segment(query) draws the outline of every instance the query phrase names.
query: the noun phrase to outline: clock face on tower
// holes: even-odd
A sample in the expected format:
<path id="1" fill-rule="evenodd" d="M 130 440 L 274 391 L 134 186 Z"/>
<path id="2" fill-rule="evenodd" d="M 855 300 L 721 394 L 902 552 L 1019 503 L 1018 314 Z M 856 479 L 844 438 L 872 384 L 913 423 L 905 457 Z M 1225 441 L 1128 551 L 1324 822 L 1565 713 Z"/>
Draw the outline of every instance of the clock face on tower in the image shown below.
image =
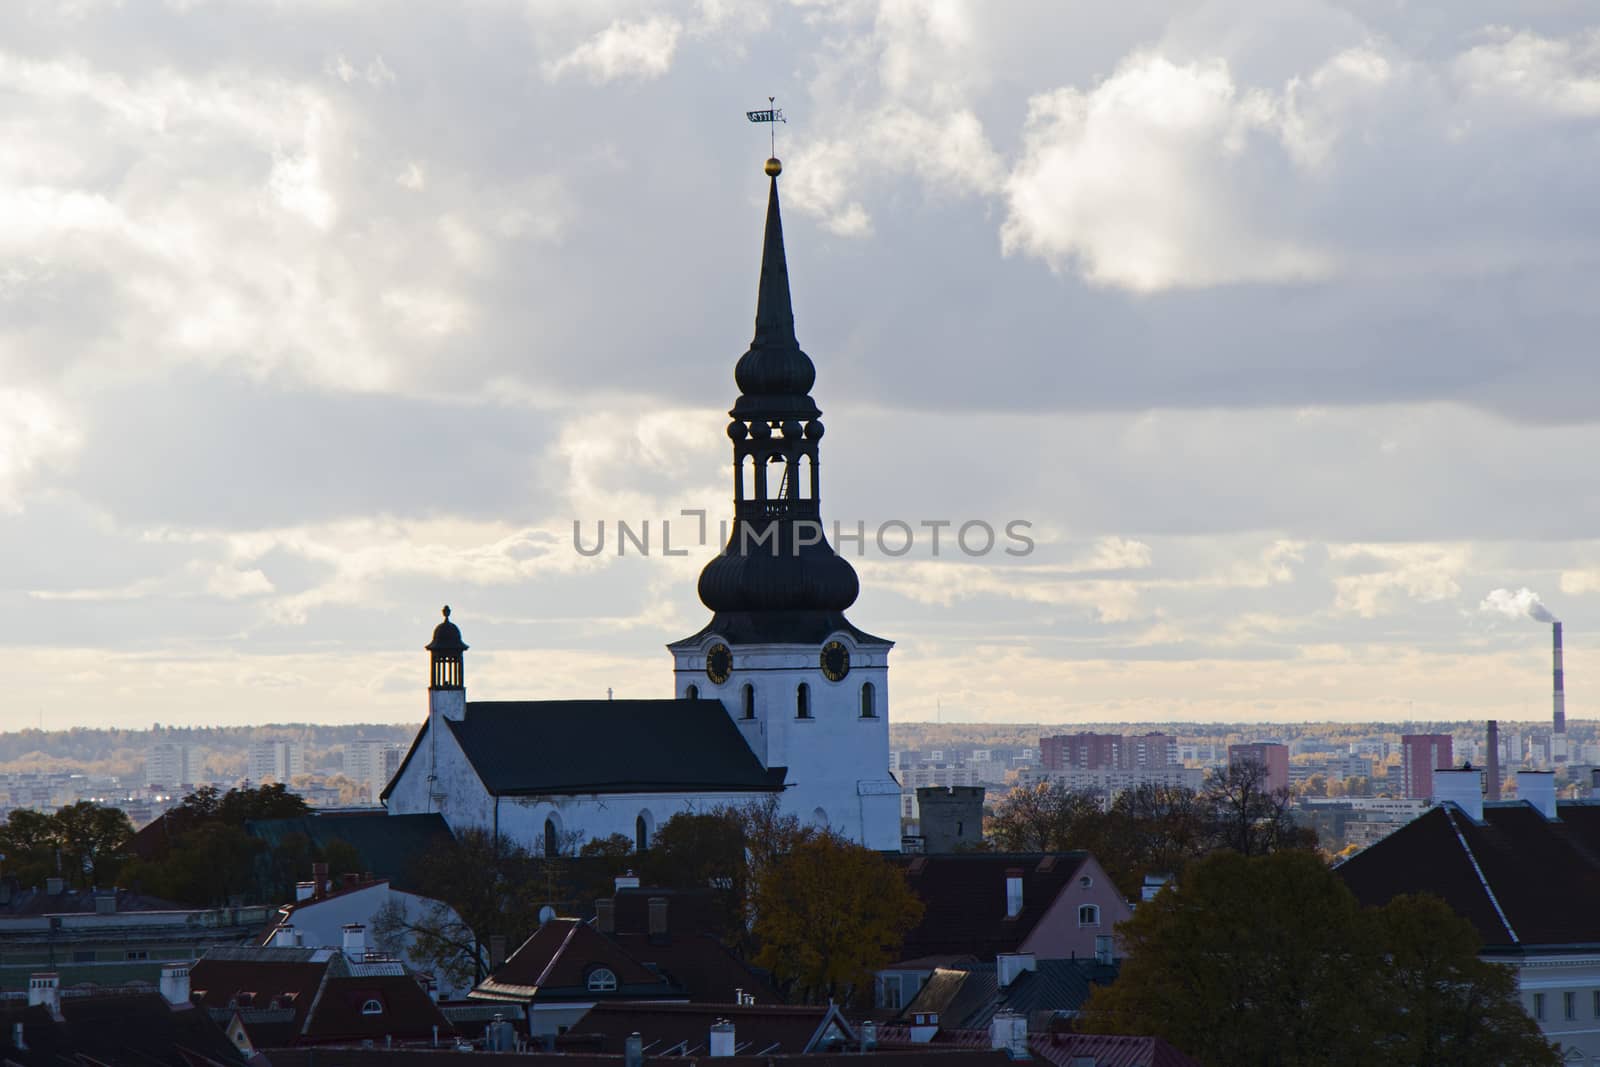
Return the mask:
<path id="1" fill-rule="evenodd" d="M 713 683 L 721 684 L 727 680 L 731 672 L 732 666 L 732 654 L 726 645 L 719 643 L 709 648 L 706 659 L 706 674 Z"/>
<path id="2" fill-rule="evenodd" d="M 825 677 L 831 681 L 840 681 L 848 674 L 850 667 L 849 649 L 838 641 L 830 641 L 823 647 L 820 657 L 820 666 Z"/>

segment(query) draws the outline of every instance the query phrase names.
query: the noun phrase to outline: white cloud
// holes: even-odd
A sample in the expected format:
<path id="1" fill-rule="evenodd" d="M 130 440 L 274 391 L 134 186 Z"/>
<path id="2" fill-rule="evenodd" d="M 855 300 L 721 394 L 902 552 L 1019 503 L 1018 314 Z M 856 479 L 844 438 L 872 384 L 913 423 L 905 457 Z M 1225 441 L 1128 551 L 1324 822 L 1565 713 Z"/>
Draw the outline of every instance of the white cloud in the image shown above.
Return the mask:
<path id="1" fill-rule="evenodd" d="M 1255 152 L 1276 152 L 1279 105 L 1268 93 L 1239 89 L 1223 61 L 1177 63 L 1156 53 L 1142 53 L 1125 60 L 1112 75 L 1089 93 L 1069 87 L 1033 97 L 1030 104 L 1022 158 L 1006 183 L 1008 214 L 1002 231 L 1006 250 L 1040 256 L 1059 269 L 1075 267 L 1090 281 L 1143 291 L 1254 280 L 1306 280 L 1326 274 L 1331 267 L 1327 254 L 1290 236 L 1267 230 L 1255 223 L 1241 178 Z"/>
<path id="2" fill-rule="evenodd" d="M 19 506 L 22 494 L 28 482 L 50 463 L 66 461 L 80 442 L 79 432 L 70 424 L 67 416 L 48 398 L 36 392 L 12 388 L 0 388 L 0 515 Z"/>
<path id="3" fill-rule="evenodd" d="M 1512 100 L 1535 109 L 1572 117 L 1600 117 L 1600 29 L 1593 29 L 1564 38 L 1543 36 L 1530 30 L 1513 31 L 1506 27 L 1491 31 L 1491 40 L 1467 50 L 1454 63 L 1455 74 L 1469 92 L 1486 97 Z"/>
<path id="4" fill-rule="evenodd" d="M 1368 618 L 1403 610 L 1408 600 L 1426 603 L 1442 601 L 1457 596 L 1461 592 L 1460 580 L 1470 561 L 1470 548 L 1459 545 L 1406 544 L 1350 544 L 1329 546 L 1329 559 L 1356 567 L 1357 572 L 1334 577 L 1335 609 Z"/>
<path id="5" fill-rule="evenodd" d="M 622 79 L 651 80 L 664 76 L 670 69 L 683 27 L 678 20 L 662 15 L 637 22 L 615 21 L 564 56 L 546 66 L 546 77 L 556 81 L 570 74 L 581 74 L 597 85 Z"/>

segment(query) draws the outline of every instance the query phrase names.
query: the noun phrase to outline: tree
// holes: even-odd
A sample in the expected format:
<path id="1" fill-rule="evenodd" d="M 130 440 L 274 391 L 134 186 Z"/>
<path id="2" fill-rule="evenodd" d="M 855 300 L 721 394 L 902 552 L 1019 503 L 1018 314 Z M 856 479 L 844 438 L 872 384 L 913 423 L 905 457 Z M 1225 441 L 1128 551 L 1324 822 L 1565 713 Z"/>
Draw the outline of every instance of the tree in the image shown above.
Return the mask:
<path id="1" fill-rule="evenodd" d="M 1475 960 L 1476 940 L 1463 920 L 1453 922 L 1442 904 L 1397 903 L 1364 913 L 1343 883 L 1311 852 L 1289 849 L 1255 857 L 1222 850 L 1190 866 L 1181 882 L 1140 906 L 1117 930 L 1126 954 L 1118 981 L 1094 991 L 1078 1025 L 1088 1031 L 1161 1036 L 1210 1067 L 1268 1063 L 1281 1067 L 1330 1067 L 1351 1063 L 1476 1067 L 1510 1063 L 1540 1065 L 1557 1063 L 1522 1012 L 1509 976 Z"/>
<path id="2" fill-rule="evenodd" d="M 1055 781 L 1043 781 L 1034 786 L 1014 789 L 998 802 L 985 827 L 985 834 L 1003 850 L 1025 852 L 1055 851 L 1089 847 L 1091 841 L 1099 836 L 1102 813 L 1098 797 L 1088 792 L 1075 791 Z"/>
<path id="3" fill-rule="evenodd" d="M 1260 855 L 1282 848 L 1315 848 L 1315 832 L 1297 827 L 1290 813 L 1291 798 L 1287 789 L 1269 789 L 1266 767 L 1258 760 L 1241 760 L 1209 773 L 1203 794 L 1211 810 L 1219 847 L 1227 848 L 1246 856 Z"/>
<path id="4" fill-rule="evenodd" d="M 798 842 L 790 852 L 770 864 L 755 885 L 751 903 L 756 917 L 753 933 L 761 946 L 755 962 L 769 969 L 791 997 L 809 1003 L 829 999 L 848 1003 L 855 994 L 870 989 L 874 972 L 892 960 L 924 908 L 909 888 L 902 871 L 876 853 L 830 833 L 815 833 Z"/>
<path id="5" fill-rule="evenodd" d="M 100 806 L 90 801 L 81 801 L 57 811 L 51 818 L 62 857 L 62 869 L 71 883 L 80 886 L 114 886 L 117 872 L 128 857 L 134 827 L 121 809 Z"/>
<path id="6" fill-rule="evenodd" d="M 4 825 L 0 827 L 0 852 L 5 858 L 3 862 L 5 875 L 16 878 L 21 885 L 42 885 L 45 879 L 55 875 L 57 838 L 55 825 L 51 817 L 29 809 L 18 808 L 11 811 Z"/>
<path id="7" fill-rule="evenodd" d="M 445 984 L 459 989 L 478 982 L 488 973 L 490 962 L 485 943 L 447 904 L 431 899 L 413 915 L 399 899 L 391 899 L 380 908 L 373 920 L 374 943 L 380 949 L 394 956 L 408 955 L 413 962 L 428 964 Z"/>
<path id="8" fill-rule="evenodd" d="M 420 893 L 449 905 L 455 917 L 425 914 L 410 917 L 410 932 L 419 940 L 412 957 L 431 961 L 442 970 L 471 968 L 474 982 L 485 976 L 489 964 L 487 948 L 492 936 L 504 937 L 509 946 L 519 945 L 537 926 L 539 905 L 549 894 L 544 865 L 523 848 L 504 837 L 497 838 L 482 830 L 465 830 L 447 845 L 430 850 L 420 858 L 414 875 Z"/>
<path id="9" fill-rule="evenodd" d="M 1559 1064 L 1561 1060 L 1521 1006 L 1512 969 L 1479 959 L 1481 944 L 1474 927 L 1436 896 L 1399 896 L 1371 914 L 1379 946 L 1387 957 L 1384 1022 L 1389 1033 L 1382 1062 L 1440 1067 L 1474 1067 L 1503 1064 Z"/>

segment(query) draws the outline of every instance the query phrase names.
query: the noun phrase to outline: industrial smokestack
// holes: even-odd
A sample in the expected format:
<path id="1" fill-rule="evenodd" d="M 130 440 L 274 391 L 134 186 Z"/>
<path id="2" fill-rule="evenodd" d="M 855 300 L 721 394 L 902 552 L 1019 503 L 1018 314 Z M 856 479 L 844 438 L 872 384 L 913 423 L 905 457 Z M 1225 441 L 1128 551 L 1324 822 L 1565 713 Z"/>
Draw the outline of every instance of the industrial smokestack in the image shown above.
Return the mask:
<path id="1" fill-rule="evenodd" d="M 1553 705 L 1554 731 L 1559 734 L 1565 734 L 1565 707 L 1562 638 L 1562 624 L 1555 620 L 1552 624 L 1553 644 Z"/>
<path id="2" fill-rule="evenodd" d="M 1498 721 L 1490 719 L 1487 723 L 1486 738 L 1486 800 L 1498 802 L 1501 798 L 1501 782 Z"/>

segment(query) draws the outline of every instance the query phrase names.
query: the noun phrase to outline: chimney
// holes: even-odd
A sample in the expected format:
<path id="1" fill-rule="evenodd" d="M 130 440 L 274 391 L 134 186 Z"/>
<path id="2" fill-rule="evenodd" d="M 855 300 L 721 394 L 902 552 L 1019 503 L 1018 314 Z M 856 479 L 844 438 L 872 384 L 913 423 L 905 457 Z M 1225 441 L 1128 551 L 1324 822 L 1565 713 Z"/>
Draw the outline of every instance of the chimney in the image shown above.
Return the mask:
<path id="1" fill-rule="evenodd" d="M 1558 818 L 1556 804 L 1554 774 L 1549 771 L 1537 771 L 1519 770 L 1517 776 L 1518 798 L 1526 801 L 1547 819 L 1554 820 Z"/>
<path id="2" fill-rule="evenodd" d="M 161 995 L 170 1004 L 176 1006 L 188 1006 L 190 1002 L 190 967 L 186 964 L 162 966 L 159 989 Z"/>
<path id="3" fill-rule="evenodd" d="M 496 934 L 490 936 L 489 943 L 491 970 L 499 967 L 505 962 L 507 955 L 507 938 L 503 935 Z"/>
<path id="4" fill-rule="evenodd" d="M 668 900 L 664 897 L 651 897 L 648 901 L 648 935 L 653 938 L 665 938 L 668 934 Z"/>
<path id="5" fill-rule="evenodd" d="M 40 972 L 29 975 L 28 1003 L 30 1007 L 44 1006 L 56 1020 L 61 1019 L 60 1002 L 59 975 L 55 972 Z"/>
<path id="6" fill-rule="evenodd" d="M 611 898 L 600 898 L 595 901 L 596 922 L 595 923 L 597 931 L 603 934 L 610 935 L 615 933 L 615 901 Z"/>
<path id="7" fill-rule="evenodd" d="M 272 932 L 270 947 L 298 947 L 300 943 L 300 937 L 294 926 L 286 923 L 281 925 Z"/>
<path id="8" fill-rule="evenodd" d="M 614 889 L 619 892 L 624 889 L 631 888 L 639 888 L 640 884 L 640 878 L 630 870 L 624 874 L 615 877 L 614 882 Z"/>
<path id="9" fill-rule="evenodd" d="M 643 1067 L 644 1060 L 643 1055 L 643 1044 L 641 1035 L 637 1032 L 633 1032 L 624 1040 L 624 1067 Z"/>
<path id="10" fill-rule="evenodd" d="M 1022 973 L 1038 970 L 1035 953 L 1003 953 L 996 956 L 996 972 L 997 982 L 1000 988 L 1009 987 Z"/>
<path id="11" fill-rule="evenodd" d="M 910 1040 L 914 1043 L 930 1043 L 939 1030 L 939 1016 L 937 1012 L 919 1013 L 913 1015 L 909 1032 Z"/>
<path id="12" fill-rule="evenodd" d="M 94 896 L 95 910 L 97 914 L 115 914 L 117 910 L 117 901 L 116 892 L 114 888 L 108 891 L 97 891 Z"/>
<path id="13" fill-rule="evenodd" d="M 990 1041 L 992 1049 L 1005 1051 L 1011 1060 L 1028 1059 L 1027 1016 L 1003 1008 L 992 1017 L 990 1027 Z"/>
<path id="14" fill-rule="evenodd" d="M 1469 765 L 1459 769 L 1438 769 L 1433 772 L 1433 800 L 1440 804 L 1448 802 L 1455 805 L 1470 818 L 1479 823 L 1483 818 L 1483 798 L 1481 773 Z"/>
<path id="15" fill-rule="evenodd" d="M 867 1052 L 876 1050 L 878 1043 L 878 1027 L 875 1021 L 869 1019 L 862 1022 L 860 1033 L 861 1051 Z"/>
<path id="16" fill-rule="evenodd" d="M 329 868 L 327 862 L 314 862 L 312 866 L 312 878 L 314 885 L 313 899 L 322 899 L 326 894 L 328 882 Z"/>
<path id="17" fill-rule="evenodd" d="M 25 1044 L 23 1023 L 17 1022 L 13 1024 L 13 1037 L 12 1042 L 15 1049 L 19 1051 L 28 1051 L 28 1046 Z"/>
<path id="18" fill-rule="evenodd" d="M 315 889 L 316 883 L 312 881 L 301 881 L 296 883 L 295 896 L 296 903 L 301 902 L 311 899 L 315 896 Z"/>
<path id="19" fill-rule="evenodd" d="M 49 896 L 61 896 L 64 890 L 65 883 L 63 878 L 51 876 L 46 879 L 46 894 Z"/>
<path id="20" fill-rule="evenodd" d="M 1011 868 L 1006 871 L 1006 919 L 1018 917 L 1023 908 L 1023 871 L 1019 868 Z"/>
<path id="21" fill-rule="evenodd" d="M 1486 731 L 1486 800 L 1497 801 L 1501 800 L 1501 789 L 1502 785 L 1500 767 L 1498 721 L 1488 719 Z"/>
<path id="22" fill-rule="evenodd" d="M 343 940 L 343 951 L 348 956 L 354 957 L 358 960 L 364 959 L 366 952 L 366 946 L 365 925 L 358 923 L 349 923 L 342 926 Z"/>
<path id="23" fill-rule="evenodd" d="M 736 1053 L 735 1026 L 733 1022 L 726 1020 L 719 1020 L 711 1026 L 709 1036 L 709 1057 L 733 1057 Z"/>

